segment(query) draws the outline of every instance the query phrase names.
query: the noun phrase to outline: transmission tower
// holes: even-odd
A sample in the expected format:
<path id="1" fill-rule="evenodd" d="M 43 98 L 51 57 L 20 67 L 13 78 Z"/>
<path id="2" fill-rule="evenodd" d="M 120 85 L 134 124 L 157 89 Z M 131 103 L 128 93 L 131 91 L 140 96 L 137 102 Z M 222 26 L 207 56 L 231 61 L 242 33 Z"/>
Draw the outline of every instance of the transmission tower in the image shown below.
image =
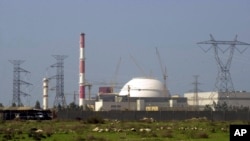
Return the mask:
<path id="1" fill-rule="evenodd" d="M 21 95 L 26 96 L 30 96 L 30 95 L 21 91 L 21 86 L 24 85 L 28 86 L 33 84 L 26 82 L 22 80 L 21 79 L 21 73 L 31 73 L 27 71 L 20 67 L 20 65 L 25 61 L 21 60 L 10 60 L 9 59 L 10 63 L 12 63 L 14 67 L 13 74 L 13 95 L 12 104 L 14 104 L 19 107 L 23 105 L 22 101 L 21 103 L 21 99 L 20 97 Z"/>
<path id="2" fill-rule="evenodd" d="M 68 56 L 62 55 L 52 55 L 57 61 L 58 62 L 50 66 L 52 67 L 56 67 L 57 69 L 57 74 L 49 79 L 56 79 L 56 85 L 55 90 L 56 88 L 56 94 L 54 102 L 54 106 L 59 106 L 59 105 L 63 107 L 67 107 L 64 93 L 64 59 Z"/>
<path id="3" fill-rule="evenodd" d="M 199 75 L 194 75 L 195 81 L 191 84 L 194 84 L 194 91 L 193 89 L 194 93 L 193 102 L 194 108 L 195 106 L 198 110 L 199 105 L 199 101 L 198 94 L 199 90 L 198 86 L 200 83 L 199 84 L 198 79 Z"/>
<path id="4" fill-rule="evenodd" d="M 238 41 L 237 40 L 237 35 L 236 35 L 234 40 L 232 41 L 221 41 L 215 40 L 211 34 L 210 35 L 210 40 L 208 41 L 199 42 L 196 44 L 200 45 L 204 45 L 207 44 L 212 45 L 206 49 L 205 49 L 201 47 L 201 48 L 204 52 L 208 52 L 209 50 L 213 49 L 218 68 L 218 73 L 215 86 L 218 92 L 221 92 L 227 94 L 236 92 L 234 90 L 234 88 L 233 83 L 231 78 L 230 69 L 232 60 L 235 50 L 242 54 L 247 48 L 246 46 L 249 46 L 250 44 Z M 245 46 L 242 48 L 236 48 L 236 45 L 240 45 Z M 225 47 L 220 47 L 219 45 L 223 46 Z M 225 55 L 227 52 L 227 56 Z M 224 58 L 224 62 L 223 60 Z"/>

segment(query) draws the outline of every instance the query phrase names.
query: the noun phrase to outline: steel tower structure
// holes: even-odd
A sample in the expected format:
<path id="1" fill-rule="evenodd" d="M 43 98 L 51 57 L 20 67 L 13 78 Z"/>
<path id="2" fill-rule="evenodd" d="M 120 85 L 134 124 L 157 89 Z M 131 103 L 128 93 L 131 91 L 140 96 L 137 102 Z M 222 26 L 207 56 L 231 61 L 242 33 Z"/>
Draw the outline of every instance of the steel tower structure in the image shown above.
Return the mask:
<path id="1" fill-rule="evenodd" d="M 200 91 L 198 87 L 198 86 L 200 83 L 199 84 L 198 79 L 199 75 L 194 75 L 194 77 L 195 81 L 191 84 L 194 84 L 194 91 L 193 89 L 194 95 L 193 100 L 193 104 L 195 107 L 195 108 L 199 109 L 199 101 L 198 92 Z"/>
<path id="2" fill-rule="evenodd" d="M 242 54 L 247 48 L 250 44 L 238 41 L 237 39 L 237 35 L 236 35 L 234 40 L 232 41 L 221 41 L 215 40 L 211 34 L 210 35 L 210 40 L 208 41 L 199 42 L 196 44 L 200 45 L 204 45 L 206 44 L 211 45 L 209 48 L 205 49 L 201 47 L 201 48 L 204 52 L 208 52 L 211 49 L 213 49 L 218 68 L 218 75 L 217 77 L 215 86 L 218 92 L 221 92 L 226 94 L 229 93 L 233 93 L 235 92 L 231 76 L 230 71 L 231 64 L 233 56 L 235 51 L 237 51 Z M 237 48 L 236 45 L 246 46 L 244 48 Z M 219 47 L 219 45 L 223 46 L 224 44 L 224 47 Z M 228 56 L 222 54 L 225 54 L 228 53 Z M 224 58 L 224 62 L 223 60 Z"/>
<path id="3" fill-rule="evenodd" d="M 52 55 L 57 61 L 58 62 L 50 66 L 54 68 L 55 66 L 57 69 L 57 74 L 54 76 L 48 79 L 54 79 L 52 78 L 56 79 L 56 85 L 55 90 L 56 88 L 56 94 L 54 102 L 54 106 L 59 106 L 59 105 L 63 107 L 66 107 L 67 106 L 64 93 L 64 59 L 68 56 L 64 55 Z"/>
<path id="4" fill-rule="evenodd" d="M 23 60 L 10 60 L 9 59 L 10 63 L 12 63 L 14 67 L 13 74 L 13 95 L 12 104 L 14 104 L 19 107 L 23 105 L 22 101 L 21 103 L 21 99 L 20 97 L 21 95 L 26 96 L 30 96 L 30 95 L 26 93 L 21 91 L 21 87 L 22 85 L 26 85 L 27 86 L 32 85 L 32 84 L 25 81 L 21 80 L 21 73 L 30 73 L 29 71 L 25 70 L 19 66 L 25 61 Z"/>

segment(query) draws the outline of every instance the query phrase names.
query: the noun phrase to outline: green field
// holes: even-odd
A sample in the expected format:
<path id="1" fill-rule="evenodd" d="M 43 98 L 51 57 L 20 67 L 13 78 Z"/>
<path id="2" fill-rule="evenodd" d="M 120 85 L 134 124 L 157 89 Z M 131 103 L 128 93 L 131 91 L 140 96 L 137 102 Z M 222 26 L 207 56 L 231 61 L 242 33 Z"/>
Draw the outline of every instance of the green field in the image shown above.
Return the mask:
<path id="1" fill-rule="evenodd" d="M 134 122 L 110 120 L 112 121 L 103 120 L 98 118 L 93 118 L 86 121 L 77 120 L 79 121 L 62 121 L 58 120 L 44 121 L 24 121 L 20 120 L 6 121 L 1 121 L 0 128 L 0 140 L 3 141 L 11 140 L 14 141 L 40 141 L 38 140 L 47 141 L 116 141 L 120 140 L 129 141 L 139 141 L 143 140 L 146 141 L 216 141 L 214 140 L 223 141 L 229 141 L 229 124 L 249 124 L 240 121 L 234 122 L 227 122 L 217 121 L 215 122 L 204 119 L 193 119 L 181 121 L 154 122 L 148 121 L 140 121 Z"/>

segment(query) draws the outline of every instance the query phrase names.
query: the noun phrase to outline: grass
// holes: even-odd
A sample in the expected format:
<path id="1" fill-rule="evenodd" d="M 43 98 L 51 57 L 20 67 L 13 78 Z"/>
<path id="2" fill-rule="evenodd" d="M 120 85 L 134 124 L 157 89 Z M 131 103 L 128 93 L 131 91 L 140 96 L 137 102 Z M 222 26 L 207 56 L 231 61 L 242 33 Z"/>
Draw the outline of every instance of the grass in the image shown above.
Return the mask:
<path id="1" fill-rule="evenodd" d="M 71 121 L 62 121 L 58 120 L 44 121 L 24 121 L 20 120 L 6 121 L 2 121 L 0 125 L 0 140 L 5 141 L 59 141 L 63 140 L 78 141 L 115 141 L 119 140 L 130 141 L 215 141 L 213 140 L 228 141 L 229 139 L 229 124 L 249 124 L 239 121 L 231 122 L 227 122 L 219 121 L 213 122 L 208 120 L 200 119 L 193 119 L 181 121 L 153 122 L 144 122 L 140 121 L 136 122 L 122 121 L 106 121 L 99 119 L 95 119 L 83 121 L 79 120 Z M 37 133 L 39 128 L 42 132 Z"/>

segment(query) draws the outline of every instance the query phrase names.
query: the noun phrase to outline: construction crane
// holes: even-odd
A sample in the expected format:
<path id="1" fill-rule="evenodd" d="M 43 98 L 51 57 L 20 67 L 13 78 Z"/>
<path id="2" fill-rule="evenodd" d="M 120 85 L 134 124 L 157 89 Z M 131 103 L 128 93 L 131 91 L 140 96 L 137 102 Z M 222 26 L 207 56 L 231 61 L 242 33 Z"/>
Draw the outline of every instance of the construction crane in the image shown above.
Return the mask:
<path id="1" fill-rule="evenodd" d="M 166 83 L 167 76 L 166 65 L 164 68 L 163 65 L 162 60 L 159 52 L 156 46 L 156 52 L 158 59 L 160 65 L 163 78 L 164 84 L 164 92 L 165 96 L 170 96 L 170 95 L 167 89 L 167 81 Z"/>
<path id="2" fill-rule="evenodd" d="M 146 74 L 144 70 L 142 68 L 137 62 L 134 57 L 130 54 L 130 57 L 135 64 L 141 72 L 143 75 L 144 76 L 146 76 Z"/>
<path id="3" fill-rule="evenodd" d="M 112 92 L 117 84 L 117 78 L 120 66 L 122 58 L 121 60 L 121 56 L 116 66 L 115 73 L 111 82 L 111 86 L 113 90 L 112 89 Z"/>

